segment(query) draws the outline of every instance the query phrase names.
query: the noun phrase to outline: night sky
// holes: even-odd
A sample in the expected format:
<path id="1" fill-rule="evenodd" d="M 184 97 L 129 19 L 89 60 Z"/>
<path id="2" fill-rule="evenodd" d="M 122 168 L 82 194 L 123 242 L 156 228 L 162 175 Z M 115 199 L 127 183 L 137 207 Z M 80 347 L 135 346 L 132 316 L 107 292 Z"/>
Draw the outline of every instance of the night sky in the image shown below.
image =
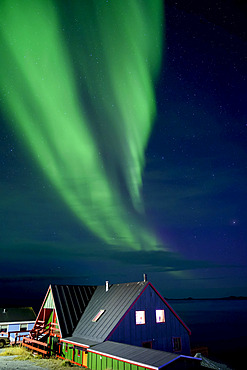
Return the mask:
<path id="1" fill-rule="evenodd" d="M 105 279 L 113 283 L 142 280 L 142 274 L 147 272 L 148 278 L 166 298 L 181 298 L 191 296 L 197 298 L 247 295 L 247 151 L 247 93 L 246 74 L 247 44 L 246 25 L 247 7 L 244 0 L 204 1 L 132 1 L 35 1 L 34 8 L 11 0 L 1 2 L 0 42 L 3 48 L 0 77 L 0 249 L 0 303 L 39 306 L 49 284 L 104 284 Z M 69 117 L 61 119 L 61 111 Z"/>

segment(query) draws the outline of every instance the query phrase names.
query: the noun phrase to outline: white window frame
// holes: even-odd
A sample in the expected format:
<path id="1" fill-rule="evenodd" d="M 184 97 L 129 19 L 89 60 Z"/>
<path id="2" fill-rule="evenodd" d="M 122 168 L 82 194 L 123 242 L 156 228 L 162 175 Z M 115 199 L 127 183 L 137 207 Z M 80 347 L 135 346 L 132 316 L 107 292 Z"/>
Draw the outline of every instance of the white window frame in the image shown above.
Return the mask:
<path id="1" fill-rule="evenodd" d="M 164 323 L 165 321 L 165 313 L 164 309 L 156 309 L 156 323 Z"/>
<path id="2" fill-rule="evenodd" d="M 138 310 L 140 311 L 135 311 L 136 326 L 137 325 L 145 325 L 146 322 L 145 317 L 145 310 Z"/>

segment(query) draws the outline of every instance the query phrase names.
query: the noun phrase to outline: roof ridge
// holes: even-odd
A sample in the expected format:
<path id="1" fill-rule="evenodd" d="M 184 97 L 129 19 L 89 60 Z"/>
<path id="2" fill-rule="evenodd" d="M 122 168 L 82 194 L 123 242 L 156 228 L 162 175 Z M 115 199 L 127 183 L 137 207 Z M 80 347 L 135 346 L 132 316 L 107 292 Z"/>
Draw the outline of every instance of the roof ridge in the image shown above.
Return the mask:
<path id="1" fill-rule="evenodd" d="M 84 287 L 94 287 L 98 285 L 93 284 L 86 284 L 88 285 L 84 284 L 50 284 L 51 287 L 58 286 L 66 286 L 73 287 L 71 286 Z"/>

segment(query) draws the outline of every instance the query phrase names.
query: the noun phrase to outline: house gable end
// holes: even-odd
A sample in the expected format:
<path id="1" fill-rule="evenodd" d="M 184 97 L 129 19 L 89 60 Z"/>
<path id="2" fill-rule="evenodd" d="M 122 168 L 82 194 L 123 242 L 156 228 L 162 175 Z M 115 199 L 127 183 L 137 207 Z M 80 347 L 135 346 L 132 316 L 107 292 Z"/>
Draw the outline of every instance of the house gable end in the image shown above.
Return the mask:
<path id="1" fill-rule="evenodd" d="M 142 292 L 111 333 L 107 338 L 107 340 L 138 346 L 142 346 L 165 351 L 173 352 L 173 337 L 177 337 L 181 338 L 182 345 L 181 352 L 187 355 L 190 351 L 189 337 L 187 329 L 178 317 L 175 312 L 153 287 L 151 283 L 149 283 Z M 162 312 L 164 315 L 164 320 L 157 318 L 156 310 L 159 310 L 158 313 Z"/>
<path id="2" fill-rule="evenodd" d="M 48 294 L 46 298 L 44 303 L 43 308 L 51 309 L 55 309 L 54 298 L 53 300 L 52 291 L 50 288 L 48 291 Z"/>
<path id="3" fill-rule="evenodd" d="M 50 326 L 54 328 L 53 333 L 62 338 L 66 337 L 72 334 L 73 331 L 94 293 L 96 286 L 67 285 L 50 285 L 45 297 L 38 315 L 33 330 L 35 336 L 35 330 L 39 331 L 41 326 L 50 324 Z"/>
<path id="4" fill-rule="evenodd" d="M 31 330 L 31 334 L 34 339 L 42 339 L 43 336 L 48 335 L 55 335 L 60 338 L 62 335 L 60 326 L 53 295 L 52 290 L 52 286 L 50 285 L 44 299 L 39 312 L 36 319 L 33 329 Z"/>
<path id="5" fill-rule="evenodd" d="M 149 284 L 156 293 L 169 309 L 174 315 L 177 319 L 184 327 L 187 331 L 189 335 L 191 335 L 191 331 L 190 330 L 187 326 L 179 316 L 173 309 L 169 304 L 160 294 L 156 289 L 150 282 Z"/>

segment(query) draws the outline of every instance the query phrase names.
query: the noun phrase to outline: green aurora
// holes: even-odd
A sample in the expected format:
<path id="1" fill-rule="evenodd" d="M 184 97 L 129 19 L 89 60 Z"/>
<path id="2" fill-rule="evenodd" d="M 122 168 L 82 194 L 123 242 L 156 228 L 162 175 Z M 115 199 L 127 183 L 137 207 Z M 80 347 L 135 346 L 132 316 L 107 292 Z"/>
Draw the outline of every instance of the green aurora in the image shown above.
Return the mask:
<path id="1" fill-rule="evenodd" d="M 145 151 L 156 113 L 154 83 L 159 73 L 162 53 L 162 41 L 163 8 L 161 0 L 145 0 L 141 1 L 125 0 L 104 1 L 100 0 L 81 1 L 23 0 L 2 0 L 0 4 L 1 21 L 0 26 L 1 58 L 2 66 L 0 80 L 2 110 L 7 117 L 10 124 L 29 148 L 50 181 L 73 212 L 90 231 L 110 245 L 128 250 L 157 250 L 160 243 L 145 221 L 141 192 L 142 184 L 142 173 L 145 163 Z"/>

